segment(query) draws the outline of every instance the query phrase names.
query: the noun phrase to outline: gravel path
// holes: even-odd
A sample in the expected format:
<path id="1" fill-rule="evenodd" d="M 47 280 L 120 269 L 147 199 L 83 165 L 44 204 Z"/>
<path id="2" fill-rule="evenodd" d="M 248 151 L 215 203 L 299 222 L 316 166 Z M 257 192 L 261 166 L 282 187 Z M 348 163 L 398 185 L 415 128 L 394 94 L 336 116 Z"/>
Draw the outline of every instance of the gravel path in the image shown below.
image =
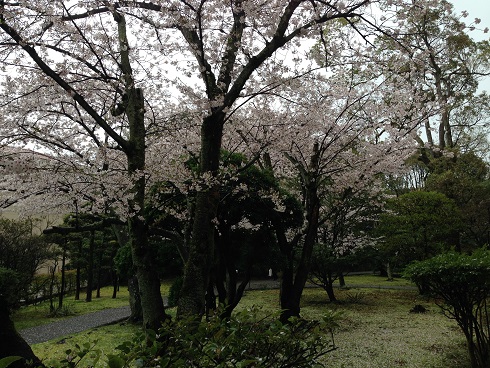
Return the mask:
<path id="1" fill-rule="evenodd" d="M 124 307 L 108 309 L 75 317 L 70 318 L 51 323 L 26 329 L 19 331 L 19 334 L 25 339 L 28 344 L 35 344 L 47 341 L 59 337 L 84 331 L 96 327 L 118 322 L 127 319 L 130 315 L 130 306 L 124 306 Z"/>

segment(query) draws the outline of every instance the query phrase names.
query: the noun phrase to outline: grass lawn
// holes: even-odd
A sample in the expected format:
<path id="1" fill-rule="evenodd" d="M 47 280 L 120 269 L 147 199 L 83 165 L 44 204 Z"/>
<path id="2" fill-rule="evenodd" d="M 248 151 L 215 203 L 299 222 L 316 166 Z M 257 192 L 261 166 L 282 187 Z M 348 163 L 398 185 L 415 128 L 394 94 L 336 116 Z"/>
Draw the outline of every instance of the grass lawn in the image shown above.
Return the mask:
<path id="1" fill-rule="evenodd" d="M 342 310 L 342 318 L 339 329 L 335 335 L 337 349 L 325 357 L 325 366 L 336 368 L 384 368 L 402 367 L 419 368 L 443 368 L 452 367 L 469 368 L 464 338 L 455 322 L 443 316 L 436 305 L 418 296 L 418 292 L 411 290 L 396 290 L 380 288 L 376 285 L 385 285 L 382 277 L 374 276 L 374 289 L 335 289 L 339 303 L 329 303 L 325 292 L 319 288 L 306 289 L 303 298 L 302 313 L 305 318 L 318 318 L 326 309 Z M 95 329 L 62 339 L 57 339 L 33 346 L 33 351 L 50 365 L 57 359 L 66 357 L 65 351 L 75 345 L 97 340 L 95 347 L 101 351 L 102 357 L 95 366 L 106 367 L 104 355 L 112 352 L 115 346 L 126 340 L 130 340 L 140 329 L 127 324 L 119 324 Z M 263 313 L 267 314 L 278 310 L 279 290 L 248 290 L 239 308 L 244 308 L 254 305 L 262 306 Z M 416 314 L 408 312 L 416 304 L 421 304 L 429 310 L 423 314 Z M 361 284 L 365 285 L 369 280 L 349 279 L 359 276 L 348 276 L 347 285 Z M 84 358 L 80 366 L 85 367 L 94 364 L 95 355 Z"/>
<path id="2" fill-rule="evenodd" d="M 401 278 L 395 278 L 389 281 L 386 277 L 372 274 L 362 274 L 360 275 L 348 275 L 344 277 L 346 283 L 346 287 L 349 287 L 349 285 L 369 285 L 373 287 L 409 287 L 413 287 L 415 286 L 412 282 L 407 279 Z M 338 278 L 334 283 L 335 286 L 339 284 Z"/>

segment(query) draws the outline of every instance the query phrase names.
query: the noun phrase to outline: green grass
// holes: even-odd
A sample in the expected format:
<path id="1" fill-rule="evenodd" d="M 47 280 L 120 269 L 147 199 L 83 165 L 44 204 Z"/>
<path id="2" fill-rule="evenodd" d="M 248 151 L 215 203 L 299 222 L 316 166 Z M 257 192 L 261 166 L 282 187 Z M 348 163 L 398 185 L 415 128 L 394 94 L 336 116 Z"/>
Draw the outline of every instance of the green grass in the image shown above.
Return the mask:
<path id="1" fill-rule="evenodd" d="M 397 290 L 378 288 L 385 283 L 382 277 L 376 276 L 349 276 L 347 284 L 370 284 L 375 287 L 371 289 L 335 289 L 338 303 L 330 303 L 325 292 L 318 288 L 306 289 L 302 300 L 302 316 L 309 318 L 318 318 L 328 309 L 342 311 L 342 317 L 339 330 L 335 333 L 335 341 L 338 349 L 324 357 L 326 366 L 334 368 L 391 368 L 395 367 L 424 368 L 469 367 L 464 337 L 454 321 L 444 317 L 433 302 L 420 297 L 415 290 Z M 40 344 L 33 345 L 34 352 L 51 366 L 54 362 L 65 357 L 65 351 L 77 344 L 98 341 L 95 346 L 103 354 L 96 367 L 105 367 L 105 355 L 113 352 L 114 348 L 122 342 L 131 339 L 140 329 L 129 324 L 118 324 L 111 326 L 107 326 Z M 263 314 L 271 314 L 279 310 L 279 290 L 256 290 L 247 292 L 238 308 L 246 308 L 255 305 L 262 306 Z M 428 312 L 423 314 L 413 314 L 408 311 L 416 304 L 420 304 L 427 308 Z M 92 366 L 94 358 L 88 355 L 79 366 Z M 407 281 L 399 280 L 403 284 Z M 174 308 L 171 313 L 176 313 Z"/>
<path id="2" fill-rule="evenodd" d="M 469 367 L 464 336 L 454 321 L 446 318 L 435 304 L 419 297 L 417 292 L 395 290 L 353 289 L 337 291 L 337 296 L 340 302 L 335 304 L 327 303 L 325 295 L 312 290 L 306 290 L 303 300 L 303 313 L 314 316 L 320 314 L 324 307 L 343 311 L 343 319 L 335 336 L 338 349 L 326 357 L 329 367 L 336 368 L 402 367 L 439 368 L 455 367 L 462 368 Z M 410 313 L 410 309 L 416 304 L 422 305 L 429 311 L 423 314 Z M 360 298 L 354 300 L 350 296 L 354 293 L 362 293 Z"/>
<path id="3" fill-rule="evenodd" d="M 86 343 L 89 343 L 93 350 L 85 356 L 81 362 L 80 367 L 90 367 L 94 365 L 94 362 L 98 360 L 96 367 L 106 367 L 107 354 L 114 354 L 115 348 L 123 342 L 132 340 L 135 335 L 141 332 L 141 327 L 126 323 L 121 323 L 92 329 L 87 331 L 42 343 L 33 345 L 32 348 L 35 354 L 43 360 L 44 364 L 48 367 L 60 367 L 60 360 L 67 358 L 66 350 L 74 348 L 77 344 L 81 346 Z"/>
<path id="4" fill-rule="evenodd" d="M 374 287 L 405 287 L 407 286 L 412 287 L 416 286 L 407 279 L 401 278 L 395 278 L 392 280 L 387 280 L 386 276 L 382 276 L 371 274 L 363 274 L 361 275 L 348 275 L 344 277 L 346 283 L 346 287 L 349 287 L 349 285 L 368 285 Z M 338 286 L 339 282 L 337 279 L 334 284 Z"/>

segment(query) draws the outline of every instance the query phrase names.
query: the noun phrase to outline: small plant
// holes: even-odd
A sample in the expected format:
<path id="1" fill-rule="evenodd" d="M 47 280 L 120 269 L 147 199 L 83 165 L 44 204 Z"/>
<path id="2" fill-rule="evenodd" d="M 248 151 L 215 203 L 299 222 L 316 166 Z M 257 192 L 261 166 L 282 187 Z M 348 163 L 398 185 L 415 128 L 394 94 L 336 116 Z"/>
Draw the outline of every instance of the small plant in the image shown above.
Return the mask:
<path id="1" fill-rule="evenodd" d="M 69 349 L 65 351 L 66 356 L 65 359 L 61 360 L 61 367 L 66 368 L 71 368 L 75 367 L 80 364 L 82 360 L 90 354 L 90 356 L 92 359 L 90 366 L 95 366 L 99 360 L 101 355 L 101 350 L 94 348 L 96 347 L 98 340 L 91 342 L 87 342 L 81 345 L 76 344 L 74 349 Z"/>
<path id="2" fill-rule="evenodd" d="M 365 304 L 366 302 L 366 294 L 362 292 L 358 292 L 356 293 L 347 293 L 346 296 L 346 302 L 350 304 Z"/>
<path id="3" fill-rule="evenodd" d="M 48 313 L 47 316 L 48 317 L 52 318 L 53 317 L 63 317 L 75 315 L 75 314 L 70 307 L 66 306 L 65 306 L 61 308 L 55 308 Z"/>

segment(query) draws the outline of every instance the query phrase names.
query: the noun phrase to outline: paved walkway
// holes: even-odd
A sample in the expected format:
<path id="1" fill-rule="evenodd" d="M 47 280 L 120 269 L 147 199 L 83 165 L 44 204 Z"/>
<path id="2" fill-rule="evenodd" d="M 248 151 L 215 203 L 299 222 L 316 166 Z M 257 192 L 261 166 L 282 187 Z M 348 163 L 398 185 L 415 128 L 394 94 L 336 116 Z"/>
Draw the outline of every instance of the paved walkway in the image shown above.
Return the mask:
<path id="1" fill-rule="evenodd" d="M 127 319 L 130 315 L 130 308 L 129 305 L 123 307 L 108 309 L 66 319 L 47 324 L 21 330 L 19 333 L 26 341 L 30 345 L 47 341 L 59 337 L 84 331 L 93 328 L 118 322 Z"/>

